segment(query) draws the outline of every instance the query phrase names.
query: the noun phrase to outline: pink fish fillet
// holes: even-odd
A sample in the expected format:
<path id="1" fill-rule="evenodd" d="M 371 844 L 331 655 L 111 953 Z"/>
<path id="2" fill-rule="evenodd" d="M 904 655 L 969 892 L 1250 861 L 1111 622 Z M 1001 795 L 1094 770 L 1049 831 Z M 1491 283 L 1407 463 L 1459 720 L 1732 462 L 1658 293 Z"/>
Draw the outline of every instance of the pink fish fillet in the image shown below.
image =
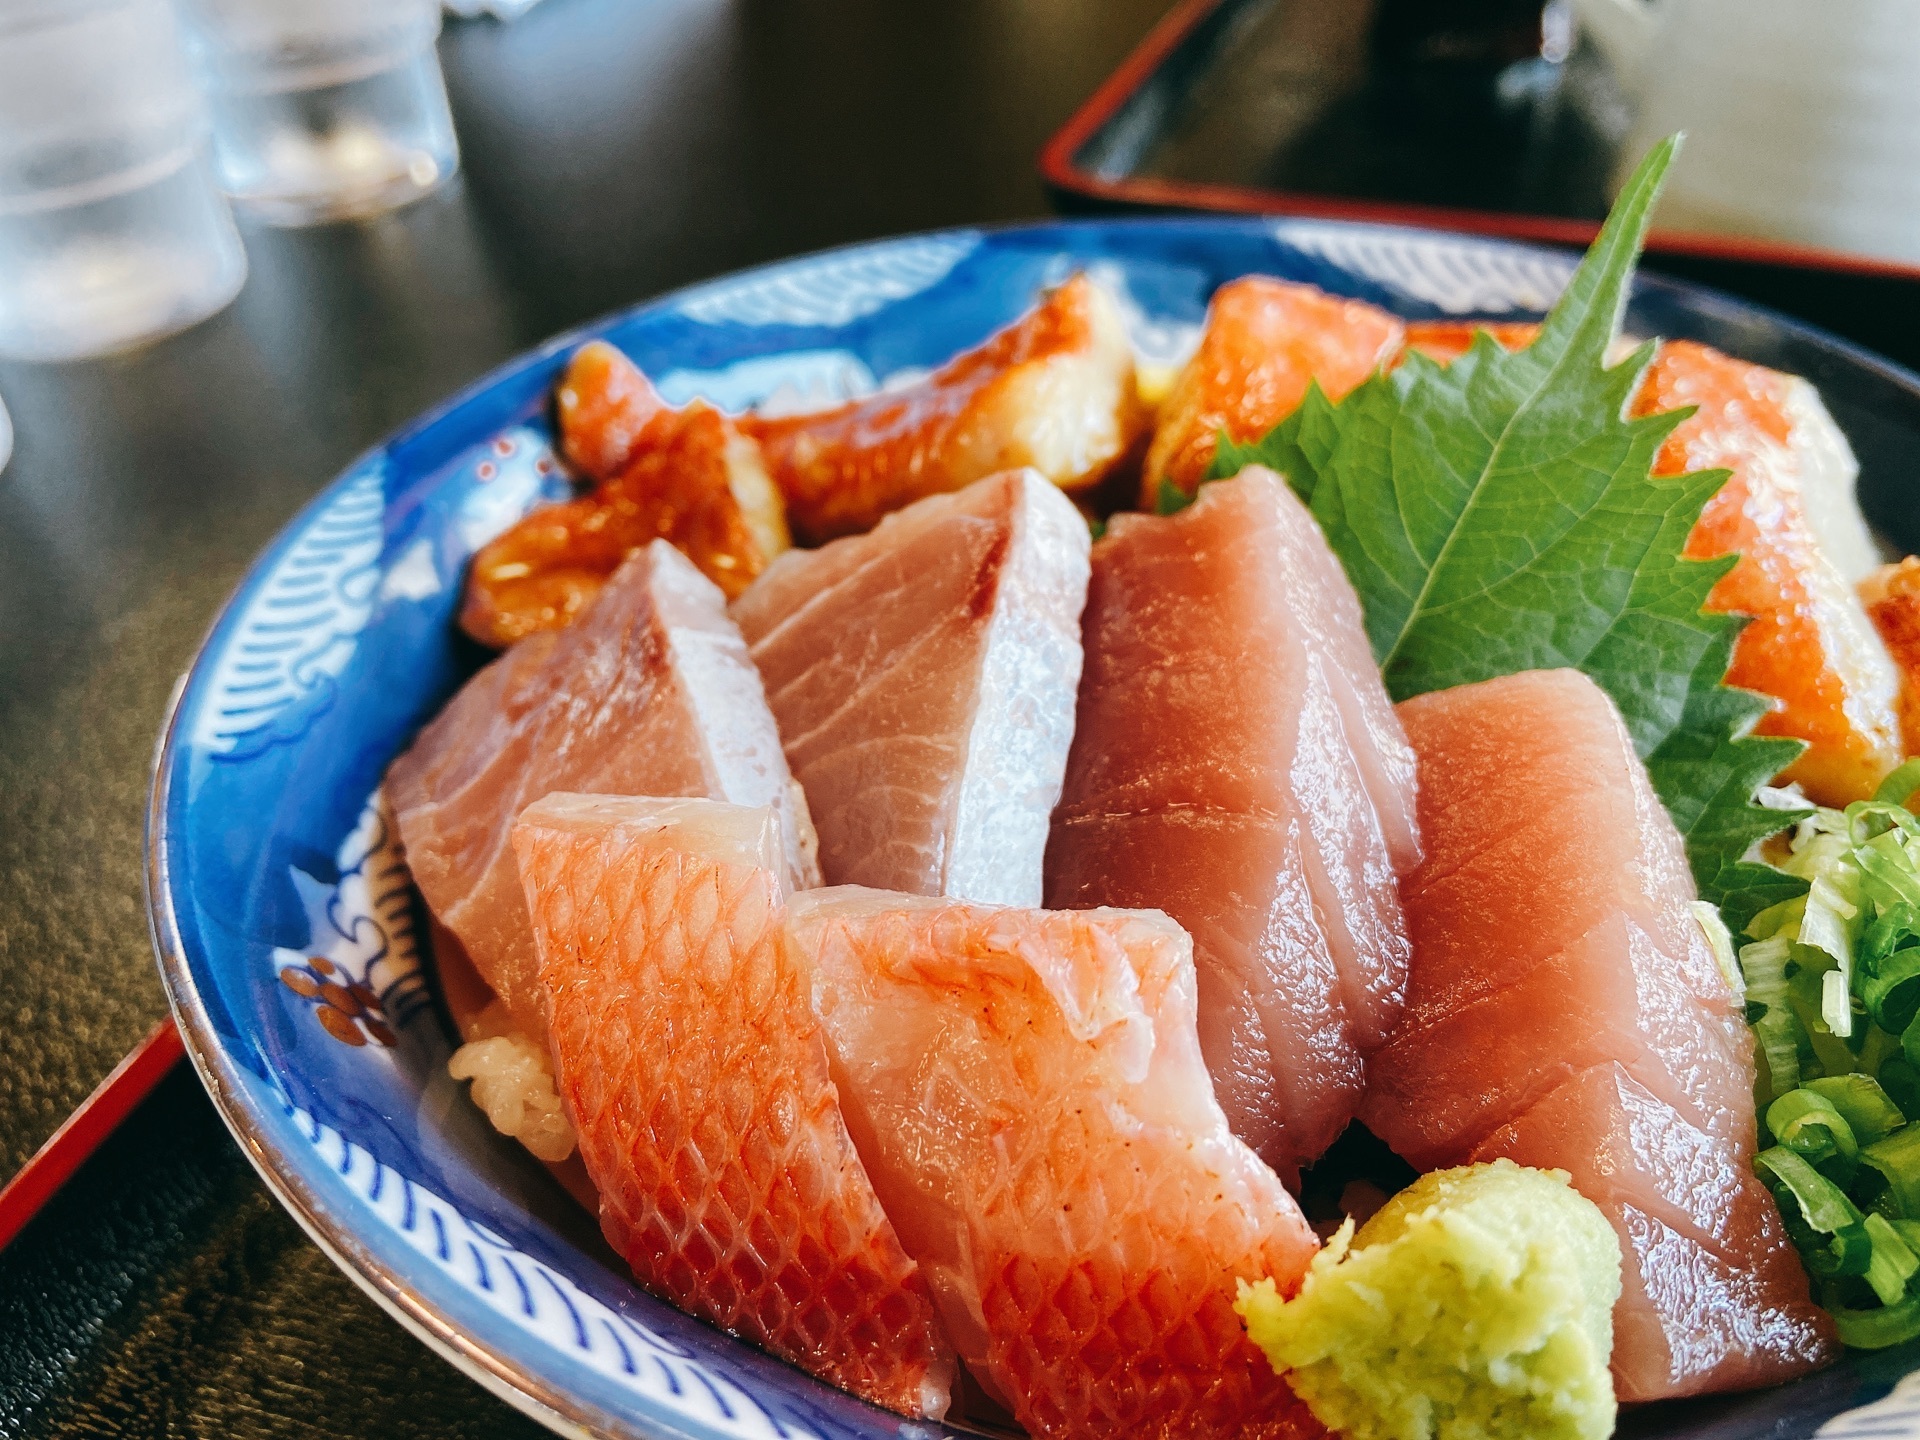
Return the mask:
<path id="1" fill-rule="evenodd" d="M 1122 514 L 1093 551 L 1078 724 L 1047 859 L 1047 904 L 1058 908 L 1104 905 L 1162 908 L 1194 936 L 1201 1044 L 1233 1130 L 1291 1181 L 1352 1119 L 1364 1085 L 1365 1058 L 1398 1019 L 1409 951 L 1395 883 L 1418 860 L 1414 762 L 1371 655 L 1357 598 L 1313 519 L 1277 475 L 1255 466 L 1232 480 L 1205 485 L 1192 506 L 1169 518 Z"/>
<path id="2" fill-rule="evenodd" d="M 847 1133 L 802 964 L 784 934 L 782 841 L 772 811 L 705 802 L 554 794 L 528 808 L 512 831 L 537 942 L 559 1087 L 599 1200 L 603 1232 L 649 1289 L 844 1388 L 906 1415 L 939 1418 L 946 1410 L 955 1364 L 924 1281 L 882 1211 Z"/>
<path id="3" fill-rule="evenodd" d="M 544 1034 L 533 937 L 509 839 L 512 821 L 527 805 L 554 791 L 696 796 L 774 807 L 780 819 L 784 855 L 796 884 L 818 884 L 804 802 L 791 781 L 762 689 L 719 590 L 666 542 L 655 542 L 626 560 L 581 619 L 565 631 L 530 637 L 476 675 L 392 766 L 386 783 L 413 878 L 437 921 L 455 936 L 527 1035 Z"/>
<path id="4" fill-rule="evenodd" d="M 1195 982 L 1188 938 L 1162 915 L 1106 910 L 1066 913 L 970 906 L 849 887 L 794 896 L 792 933 L 813 967 L 813 992 L 854 1140 L 905 1247 L 924 1268 L 949 1333 L 970 1370 L 1037 1437 L 1220 1437 L 1274 1437 L 1324 1434 L 1249 1342 L 1232 1310 L 1236 1279 L 1271 1275 L 1291 1293 L 1317 1246 L 1299 1210 L 1271 1170 L 1229 1132 L 1200 1056 L 1195 1026 Z"/>
<path id="5" fill-rule="evenodd" d="M 1769 1385 L 1813 1369 L 1837 1353 L 1830 1320 L 1811 1302 L 1807 1279 L 1770 1197 L 1755 1175 L 1754 1046 L 1738 1001 L 1688 907 L 1696 894 L 1679 835 L 1653 791 L 1611 700 L 1582 673 L 1532 672 L 1416 697 L 1398 708 L 1420 763 L 1419 821 L 1427 858 L 1402 886 L 1413 956 L 1402 1022 L 1372 1059 L 1362 1120 L 1410 1162 L 1423 1169 L 1501 1158 L 1569 1171 L 1576 1187 L 1607 1214 L 1623 1244 L 1623 1293 L 1615 1311 L 1614 1380 L 1623 1402 Z"/>
<path id="6" fill-rule="evenodd" d="M 736 603 L 733 612 L 763 677 L 793 773 L 804 786 L 818 834 L 824 880 L 1000 903 L 1038 904 L 1049 814 L 1059 796 L 1081 663 L 1079 620 L 1086 594 L 1088 530 L 1073 506 L 1035 470 L 994 475 L 957 492 L 922 500 L 885 518 L 871 533 L 780 556 Z"/>

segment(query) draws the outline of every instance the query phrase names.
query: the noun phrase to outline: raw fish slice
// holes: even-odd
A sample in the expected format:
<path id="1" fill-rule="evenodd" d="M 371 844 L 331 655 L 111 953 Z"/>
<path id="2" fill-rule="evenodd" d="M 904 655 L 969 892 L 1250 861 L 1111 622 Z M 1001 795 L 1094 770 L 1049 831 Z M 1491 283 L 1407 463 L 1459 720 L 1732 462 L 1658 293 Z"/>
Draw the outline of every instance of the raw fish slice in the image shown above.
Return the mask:
<path id="1" fill-rule="evenodd" d="M 1811 1301 L 1803 1271 L 1771 1198 L 1751 1169 L 1752 1141 L 1736 1145 L 1704 1133 L 1642 1088 L 1618 1065 L 1602 1065 L 1579 1075 L 1484 1141 L 1470 1157 L 1477 1163 L 1505 1156 L 1521 1164 L 1569 1169 L 1574 1186 L 1606 1211 L 1622 1242 L 1625 1286 L 1615 1312 L 1617 1394 L 1623 1402 L 1755 1387 L 1793 1377 L 1836 1353 L 1830 1319 Z"/>
<path id="2" fill-rule="evenodd" d="M 1111 905 L 1163 908 L 1196 937 L 1202 1045 L 1235 1132 L 1288 1178 L 1335 1139 L 1358 1103 L 1364 1055 L 1384 1038 L 1400 1014 L 1407 953 L 1396 878 L 1417 861 L 1412 757 L 1377 674 L 1353 591 L 1311 517 L 1276 475 L 1254 466 L 1234 479 L 1205 486 L 1194 504 L 1173 517 L 1117 516 L 1094 552 L 1078 725 L 1048 855 L 1048 905 L 1060 908 Z"/>
<path id="3" fill-rule="evenodd" d="M 1613 1060 L 1701 1131 L 1718 1136 L 1753 1136 L 1751 1080 L 1744 1077 L 1753 1042 L 1701 1021 L 1696 1001 L 1666 953 L 1637 924 L 1615 913 L 1566 950 L 1537 963 L 1510 971 L 1508 947 L 1482 950 L 1482 962 L 1500 988 L 1427 1023 L 1408 1021 L 1376 1056 L 1364 1119 L 1381 1120 L 1396 1151 L 1421 1170 L 1451 1166 L 1493 1129 L 1587 1068 Z M 1501 1068 L 1473 1084 L 1435 1091 L 1431 1077 L 1451 1071 L 1459 1055 L 1500 1054 Z M 1421 1004 L 1422 1020 L 1437 1007 Z"/>
<path id="4" fill-rule="evenodd" d="M 772 812 L 710 802 L 554 794 L 527 809 L 512 832 L 537 939 L 559 1084 L 587 1172 L 598 1189 L 605 1236 L 649 1289 L 837 1385 L 905 1415 L 938 1418 L 946 1411 L 955 1364 L 921 1273 L 903 1251 L 848 1136 L 801 960 L 786 941 L 779 828 Z"/>
<path id="5" fill-rule="evenodd" d="M 1180 375 L 1161 410 L 1143 474 L 1141 508 L 1154 511 L 1163 481 L 1190 495 L 1207 475 L 1222 428 L 1238 443 L 1259 438 L 1299 406 L 1314 381 L 1332 400 L 1344 397 L 1401 350 L 1405 327 L 1393 315 L 1363 302 L 1326 295 L 1315 287 L 1250 275 L 1223 286 L 1213 297 L 1200 346 Z"/>
<path id="6" fill-rule="evenodd" d="M 1694 890 L 1682 842 L 1631 750 L 1631 739 L 1609 701 L 1591 684 L 1559 670 L 1508 677 L 1500 683 L 1510 705 L 1530 704 L 1546 716 L 1570 707 L 1569 720 L 1512 734 L 1507 727 L 1453 726 L 1443 755 L 1422 763 L 1422 776 L 1432 770 L 1467 779 L 1418 796 L 1422 827 L 1476 828 L 1491 814 L 1502 818 L 1498 828 L 1469 829 L 1474 843 L 1431 852 L 1401 893 L 1410 902 L 1417 890 L 1420 909 L 1417 983 L 1409 984 L 1402 1032 L 1417 1030 L 1504 989 L 1536 962 L 1562 953 L 1604 922 L 1620 916 L 1660 947 L 1675 978 L 1705 1007 L 1706 1022 L 1742 1047 L 1751 1045 L 1748 1029 L 1727 1009 L 1726 983 L 1690 913 L 1673 898 Z M 1487 897 L 1525 892 L 1532 907 L 1526 925 L 1508 925 L 1508 913 Z M 1444 702 L 1422 697 L 1400 707 L 1403 716 Z M 1568 856 L 1568 863 L 1543 865 L 1541 856 Z M 1489 965 L 1489 945 L 1502 962 Z"/>
<path id="7" fill-rule="evenodd" d="M 1270 1275 L 1290 1294 L 1317 1243 L 1276 1176 L 1227 1130 L 1196 1043 L 1194 974 L 1187 938 L 1162 915 L 1108 911 L 1053 913 L 964 906 L 849 888 L 794 896 L 792 931 L 814 966 L 814 995 L 857 1146 L 907 1250 L 923 1265 L 949 1332 L 970 1369 L 1036 1437 L 1240 1437 L 1321 1433 L 1244 1335 L 1232 1308 L 1236 1279 Z"/>
<path id="8" fill-rule="evenodd" d="M 527 1036 L 544 1036 L 532 934 L 509 840 L 513 818 L 527 805 L 556 790 L 694 796 L 773 806 L 781 821 L 785 855 L 796 884 L 817 883 L 804 800 L 791 781 L 761 686 L 718 590 L 672 547 L 658 540 L 625 562 L 580 622 L 548 640 L 535 636 L 478 674 L 424 730 L 388 773 L 388 793 L 415 883 L 438 921 L 454 934 Z"/>
<path id="9" fill-rule="evenodd" d="M 555 394 L 560 447 L 567 460 L 596 482 L 609 479 L 625 466 L 650 426 L 672 410 L 640 369 L 621 351 L 604 341 L 593 341 L 581 347 L 571 358 Z"/>
<path id="10" fill-rule="evenodd" d="M 1346 1017 L 1340 972 L 1316 917 L 1304 853 L 1313 842 L 1300 819 L 1218 812 L 1192 805 L 1157 810 L 1057 820 L 1049 855 L 1049 904 L 1066 907 L 1104 903 L 1164 909 L 1192 935 L 1200 1001 L 1198 1033 L 1217 1097 L 1236 1134 L 1292 1184 L 1301 1165 L 1325 1150 L 1351 1116 L 1364 1084 L 1364 1059 Z"/>
<path id="11" fill-rule="evenodd" d="M 1420 321 L 1407 323 L 1405 333 L 1405 345 L 1404 353 L 1418 352 L 1444 366 L 1468 353 L 1478 332 L 1486 331 L 1504 349 L 1515 350 L 1527 347 L 1537 337 L 1540 327 L 1537 322 L 1468 321 Z"/>
<path id="12" fill-rule="evenodd" d="M 1901 719 L 1907 753 L 1920 749 L 1920 558 L 1909 557 L 1896 564 L 1879 567 L 1860 583 L 1859 592 L 1867 612 L 1901 674 Z"/>
<path id="13" fill-rule="evenodd" d="M 1741 557 L 1708 598 L 1710 608 L 1754 617 L 1737 639 L 1727 682 L 1773 696 L 1780 704 L 1757 725 L 1757 733 L 1802 738 L 1810 747 L 1780 778 L 1800 782 L 1817 802 L 1838 806 L 1869 796 L 1902 756 L 1898 674 L 1848 579 L 1872 553 L 1851 501 L 1853 461 L 1809 385 L 1687 341 L 1663 343 L 1633 404 L 1636 415 L 1698 406 L 1665 443 L 1653 469 L 1665 475 L 1724 467 L 1733 475 L 1706 507 L 1688 541 L 1686 554 L 1701 559 L 1738 551 Z"/>
<path id="14" fill-rule="evenodd" d="M 1622 1398 L 1647 1399 L 1772 1383 L 1816 1367 L 1834 1354 L 1830 1326 L 1810 1304 L 1805 1274 L 1783 1234 L 1774 1204 L 1752 1175 L 1754 1051 L 1737 999 L 1688 911 L 1695 894 L 1671 821 L 1661 809 L 1612 702 L 1583 674 L 1564 670 L 1521 674 L 1414 698 L 1398 708 L 1420 762 L 1419 821 L 1427 858 L 1402 886 L 1413 956 L 1403 1028 L 1370 1058 L 1364 1123 L 1398 1152 L 1426 1168 L 1505 1155 L 1527 1165 L 1566 1169 L 1624 1237 L 1625 1291 L 1616 1312 L 1614 1370 Z"/>
<path id="15" fill-rule="evenodd" d="M 793 773 L 805 788 L 820 841 L 820 864 L 827 881 L 1000 903 L 1038 904 L 1049 816 L 1060 794 L 1081 664 L 1080 616 L 1088 582 L 1088 529 L 1069 501 L 1034 470 L 992 476 L 954 495 L 930 497 L 888 518 L 871 533 L 784 556 L 733 609 L 763 679 Z"/>
<path id="16" fill-rule="evenodd" d="M 733 598 L 789 543 L 782 504 L 765 471 L 757 446 L 716 409 L 696 399 L 681 411 L 666 408 L 643 375 L 612 347 L 596 341 L 577 353 L 559 390 L 562 447 L 599 485 L 575 500 L 539 507 L 479 550 L 471 565 L 461 617 L 462 628 L 483 644 L 504 648 L 531 633 L 570 625 L 626 557 L 658 537 L 670 541 Z"/>
<path id="17" fill-rule="evenodd" d="M 1136 395 L 1132 349 L 1113 301 L 1084 275 L 1075 275 L 1009 327 L 944 364 L 925 380 L 822 412 L 781 417 L 748 416 L 742 427 L 760 440 L 770 472 L 784 495 L 792 525 L 805 538 L 815 541 L 867 530 L 885 513 L 925 496 L 953 491 L 1000 471 L 1030 466 L 1059 486 L 1076 490 L 1094 485 L 1136 450 L 1147 420 Z"/>

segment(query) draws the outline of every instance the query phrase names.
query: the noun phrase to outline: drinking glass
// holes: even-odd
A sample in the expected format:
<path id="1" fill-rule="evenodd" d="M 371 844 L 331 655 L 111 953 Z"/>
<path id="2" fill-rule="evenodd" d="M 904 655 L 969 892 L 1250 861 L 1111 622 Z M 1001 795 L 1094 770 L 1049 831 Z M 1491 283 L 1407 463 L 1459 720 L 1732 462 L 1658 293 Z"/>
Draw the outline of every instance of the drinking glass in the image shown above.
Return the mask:
<path id="1" fill-rule="evenodd" d="M 212 176 L 206 149 L 206 119 L 166 0 L 0 0 L 0 354 L 31 360 L 61 360 L 110 351 L 193 324 L 229 303 L 247 275 L 244 251 Z"/>
<path id="2" fill-rule="evenodd" d="M 425 195 L 458 170 L 458 151 L 435 49 L 441 14 L 435 0 L 180 0 L 190 44 L 213 110 L 217 162 L 222 186 L 238 206 L 269 224 L 296 226 L 378 213 Z"/>
<path id="3" fill-rule="evenodd" d="M 13 443 L 13 430 L 9 414 L 4 403 L 4 399 L 0 399 L 0 472 L 3 472 L 10 457 Z"/>

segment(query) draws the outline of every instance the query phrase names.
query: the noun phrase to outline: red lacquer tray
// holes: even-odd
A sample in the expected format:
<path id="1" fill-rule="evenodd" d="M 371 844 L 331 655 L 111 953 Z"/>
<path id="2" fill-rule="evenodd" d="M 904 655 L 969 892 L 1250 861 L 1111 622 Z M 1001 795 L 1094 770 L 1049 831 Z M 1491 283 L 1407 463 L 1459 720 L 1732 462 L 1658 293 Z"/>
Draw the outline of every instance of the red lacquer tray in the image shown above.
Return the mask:
<path id="1" fill-rule="evenodd" d="M 1181 0 L 1039 152 L 1039 171 L 1057 205 L 1068 212 L 1192 209 L 1392 222 L 1570 245 L 1587 244 L 1604 216 L 1625 117 L 1598 54 L 1563 35 L 1557 61 L 1544 60 L 1536 27 L 1519 50 L 1428 64 L 1419 53 L 1453 57 L 1486 38 L 1446 32 L 1447 14 L 1485 17 L 1501 0 Z M 1650 267 L 1779 306 L 1910 363 L 1920 362 L 1920 266 L 1751 237 L 1655 229 L 1648 243 Z M 1527 4 L 1505 6 L 1534 25 Z M 1412 39 L 1381 38 L 1396 27 Z"/>

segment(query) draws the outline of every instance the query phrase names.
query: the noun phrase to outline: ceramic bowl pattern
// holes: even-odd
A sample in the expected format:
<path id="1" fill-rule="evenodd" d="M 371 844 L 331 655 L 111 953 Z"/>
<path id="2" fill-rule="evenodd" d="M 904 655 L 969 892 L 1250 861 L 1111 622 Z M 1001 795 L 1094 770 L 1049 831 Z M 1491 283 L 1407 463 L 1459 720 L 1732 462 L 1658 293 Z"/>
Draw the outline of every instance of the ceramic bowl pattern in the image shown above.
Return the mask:
<path id="1" fill-rule="evenodd" d="M 327 488 L 260 559 L 223 612 L 176 696 L 156 765 L 148 838 L 151 916 L 163 971 L 188 1048 L 229 1126 L 278 1197 L 346 1272 L 424 1341 L 507 1399 L 562 1432 L 714 1440 L 780 1437 L 856 1440 L 948 1433 L 875 1411 L 644 1295 L 547 1173 L 490 1130 L 445 1071 L 451 1040 L 422 955 L 423 919 L 378 790 L 385 767 L 483 657 L 453 627 L 466 558 L 536 502 L 566 491 L 547 416 L 550 388 L 575 345 L 602 336 L 627 351 L 675 402 L 701 394 L 724 406 L 807 407 L 855 395 L 924 371 L 1015 317 L 1042 287 L 1086 267 L 1116 291 L 1142 354 L 1169 364 L 1191 349 L 1213 288 L 1239 273 L 1272 273 L 1373 300 L 1411 317 L 1537 314 L 1572 268 L 1564 253 L 1371 225 L 1212 220 L 1064 224 L 914 237 L 804 258 L 679 292 L 562 337 L 502 369 L 377 448 Z M 1640 284 L 1628 323 L 1638 334 L 1685 335 L 1815 378 L 1861 453 L 1869 514 L 1904 548 L 1920 548 L 1919 492 L 1902 462 L 1920 451 L 1920 380 L 1808 330 L 1712 294 L 1649 278 Z M 1920 1397 L 1896 1380 L 1920 1363 L 1920 1351 L 1861 1358 L 1771 1394 L 1649 1410 L 1626 1418 L 1624 1433 L 1703 1437 L 1815 1433 L 1857 1436 L 1920 1433 Z"/>

